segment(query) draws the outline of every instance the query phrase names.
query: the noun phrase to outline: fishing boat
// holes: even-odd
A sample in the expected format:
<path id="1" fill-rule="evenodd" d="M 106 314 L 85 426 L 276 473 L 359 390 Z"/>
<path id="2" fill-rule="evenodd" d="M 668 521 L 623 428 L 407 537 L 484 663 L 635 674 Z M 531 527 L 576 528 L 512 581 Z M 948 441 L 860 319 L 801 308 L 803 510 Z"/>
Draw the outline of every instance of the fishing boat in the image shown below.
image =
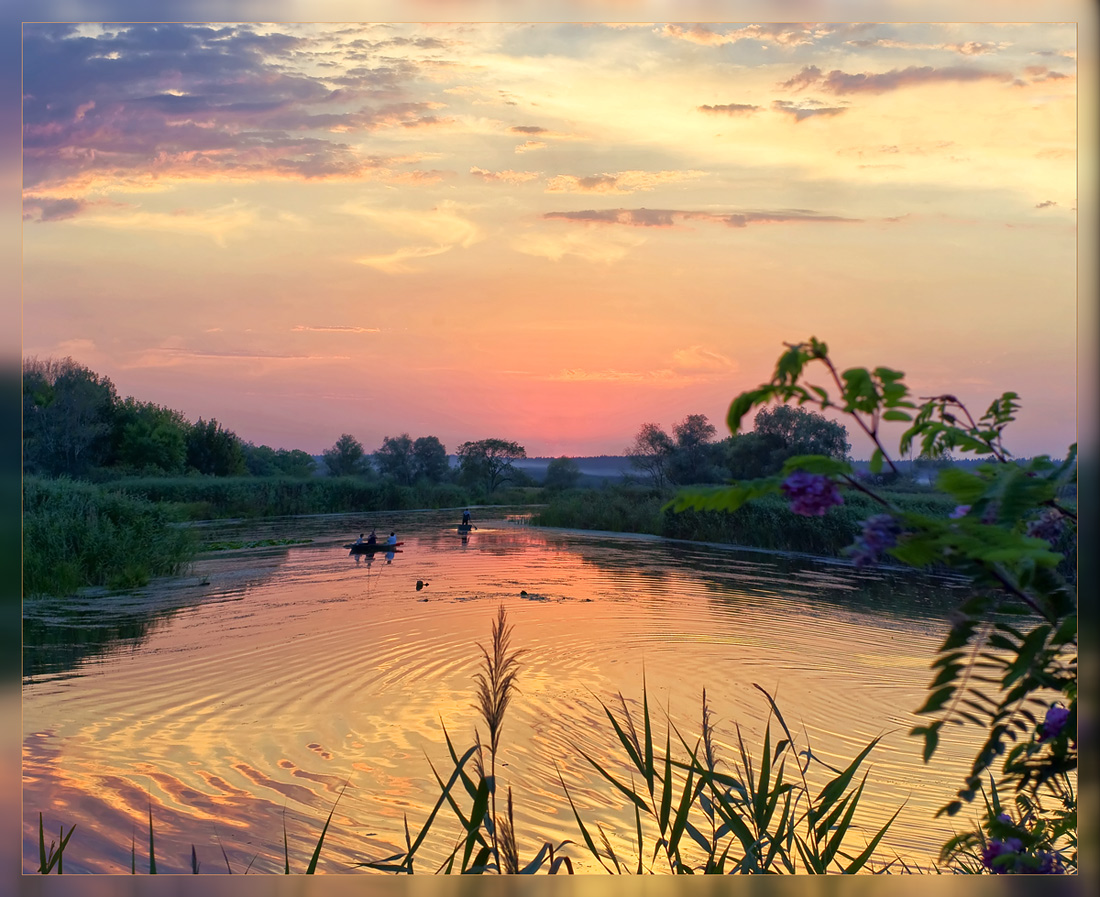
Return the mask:
<path id="1" fill-rule="evenodd" d="M 342 546 L 349 549 L 354 553 L 372 553 L 382 551 L 400 550 L 399 546 L 404 545 L 402 540 L 393 544 L 379 543 L 369 544 L 365 542 L 359 543 L 348 543 Z"/>
<path id="2" fill-rule="evenodd" d="M 461 534 L 468 533 L 475 528 L 472 524 L 459 524 L 457 527 L 457 531 Z"/>

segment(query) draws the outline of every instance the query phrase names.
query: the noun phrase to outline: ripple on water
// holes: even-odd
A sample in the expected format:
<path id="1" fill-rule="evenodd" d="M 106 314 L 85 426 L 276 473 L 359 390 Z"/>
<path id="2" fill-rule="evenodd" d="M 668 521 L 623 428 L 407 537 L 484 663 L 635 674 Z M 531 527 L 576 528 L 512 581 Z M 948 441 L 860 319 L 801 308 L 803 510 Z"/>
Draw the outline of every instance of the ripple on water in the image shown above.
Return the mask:
<path id="1" fill-rule="evenodd" d="M 894 577 L 863 579 L 847 567 L 706 548 L 663 552 L 654 540 L 585 536 L 486 522 L 463 546 L 437 515 L 379 523 L 397 527 L 406 544 L 392 562 L 352 558 L 339 546 L 363 519 L 302 522 L 314 542 L 300 547 L 206 558 L 198 563 L 193 585 L 174 587 L 175 610 L 125 645 L 100 645 L 88 660 L 24 684 L 24 867 L 33 866 L 37 850 L 37 810 L 44 807 L 88 833 L 66 871 L 128 871 L 131 835 L 145 824 L 151 803 L 166 868 L 184 871 L 192 842 L 208 868 L 225 848 L 235 871 L 281 871 L 283 812 L 292 853 L 303 867 L 326 815 L 346 782 L 321 861 L 327 872 L 400 847 L 405 813 L 412 828 L 425 819 L 438 794 L 431 766 L 445 777 L 451 769 L 443 729 L 459 753 L 487 734 L 475 708 L 474 679 L 498 604 L 507 607 L 514 647 L 524 649 L 518 687 L 505 720 L 498 776 L 514 793 L 517 826 L 529 856 L 545 840 L 579 839 L 562 781 L 586 819 L 607 825 L 617 849 L 633 837 L 633 812 L 582 756 L 588 754 L 624 780 L 631 778 L 604 706 L 623 721 L 624 703 L 639 727 L 643 686 L 661 746 L 669 717 L 690 744 L 699 732 L 704 685 L 722 762 L 735 769 L 740 737 L 758 753 L 769 707 L 757 684 L 774 695 L 797 741 L 808 739 L 816 756 L 832 765 L 846 765 L 871 739 L 882 736 L 863 803 L 870 824 L 883 821 L 905 800 L 908 819 L 885 844 L 925 864 L 949 835 L 932 824 L 931 815 L 964 773 L 969 746 L 948 747 L 935 768 L 921 765 L 917 744 L 907 736 L 944 626 L 928 596 L 950 591 L 933 583 L 905 587 Z M 425 843 L 425 866 L 442 859 L 442 842 Z M 569 850 L 581 869 L 589 862 L 583 851 Z"/>

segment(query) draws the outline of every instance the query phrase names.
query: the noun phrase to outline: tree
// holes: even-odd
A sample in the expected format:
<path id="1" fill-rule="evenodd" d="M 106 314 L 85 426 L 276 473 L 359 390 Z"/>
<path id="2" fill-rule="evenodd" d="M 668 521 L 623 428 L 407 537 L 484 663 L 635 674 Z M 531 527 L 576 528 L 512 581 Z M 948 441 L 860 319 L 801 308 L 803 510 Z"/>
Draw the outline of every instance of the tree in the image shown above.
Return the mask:
<path id="1" fill-rule="evenodd" d="M 458 447 L 457 454 L 459 458 L 461 475 L 465 481 L 471 484 L 484 485 L 487 494 L 492 494 L 499 485 L 510 478 L 514 469 L 512 461 L 526 457 L 525 448 L 514 442 L 494 438 L 472 442 L 465 442 Z"/>
<path id="2" fill-rule="evenodd" d="M 753 431 L 733 435 L 724 445 L 724 462 L 733 479 L 748 479 L 771 475 L 780 470 L 787 459 L 798 455 L 819 454 L 839 460 L 847 460 L 850 447 L 847 438 L 847 429 L 841 424 L 829 420 L 820 414 L 797 406 L 777 405 L 770 408 L 763 408 L 755 415 Z"/>
<path id="3" fill-rule="evenodd" d="M 408 433 L 404 433 L 397 437 L 384 437 L 381 447 L 373 453 L 374 462 L 380 473 L 393 479 L 401 485 L 410 485 L 414 477 L 413 461 L 414 457 L 414 444 Z"/>
<path id="4" fill-rule="evenodd" d="M 846 426 L 829 420 L 823 415 L 803 408 L 786 405 L 777 405 L 770 408 L 763 408 L 756 415 L 754 421 L 754 431 L 763 435 L 773 435 L 779 439 L 790 453 L 788 457 L 803 454 L 817 454 L 841 460 L 847 459 L 850 447 Z"/>
<path id="5" fill-rule="evenodd" d="M 113 409 L 117 399 L 114 385 L 108 378 L 100 376 L 67 357 L 60 361 L 31 358 L 23 361 L 23 434 L 24 468 L 28 473 L 80 476 L 108 460 Z"/>
<path id="6" fill-rule="evenodd" d="M 236 476 L 248 473 L 241 441 L 233 432 L 225 429 L 214 419 L 205 422 L 201 417 L 190 429 L 187 436 L 187 465 L 202 474 L 217 476 Z"/>
<path id="7" fill-rule="evenodd" d="M 344 433 L 337 441 L 332 448 L 323 452 L 322 458 L 331 476 L 349 476 L 363 471 L 364 451 L 362 444 L 351 435 Z"/>
<path id="8" fill-rule="evenodd" d="M 414 481 L 423 479 L 433 483 L 441 482 L 446 479 L 450 471 L 450 466 L 445 447 L 436 436 L 424 436 L 416 439 L 413 444 L 413 452 L 412 465 Z"/>
<path id="9" fill-rule="evenodd" d="M 673 439 L 656 423 L 644 423 L 638 433 L 632 445 L 625 450 L 631 465 L 646 473 L 652 478 L 654 486 L 658 489 L 663 489 L 668 481 L 668 468 L 675 445 Z"/>
<path id="10" fill-rule="evenodd" d="M 113 417 L 113 460 L 116 465 L 135 471 L 159 471 L 171 474 L 183 473 L 187 463 L 187 442 L 191 426 L 182 413 L 153 403 L 144 403 L 129 397 L 116 405 Z"/>
<path id="11" fill-rule="evenodd" d="M 548 464 L 543 484 L 545 488 L 557 490 L 571 488 L 575 486 L 581 475 L 581 471 L 573 459 L 564 456 L 551 460 Z"/>
<path id="12" fill-rule="evenodd" d="M 281 474 L 285 476 L 307 478 L 312 476 L 316 468 L 316 462 L 313 457 L 303 450 L 297 449 L 290 450 L 284 449 L 278 449 L 275 454 L 275 462 Z"/>
<path id="13" fill-rule="evenodd" d="M 681 485 L 715 481 L 718 477 L 717 463 L 720 459 L 720 450 L 714 441 L 716 430 L 704 414 L 690 415 L 672 428 L 675 443 L 669 459 L 667 472 L 671 482 Z"/>

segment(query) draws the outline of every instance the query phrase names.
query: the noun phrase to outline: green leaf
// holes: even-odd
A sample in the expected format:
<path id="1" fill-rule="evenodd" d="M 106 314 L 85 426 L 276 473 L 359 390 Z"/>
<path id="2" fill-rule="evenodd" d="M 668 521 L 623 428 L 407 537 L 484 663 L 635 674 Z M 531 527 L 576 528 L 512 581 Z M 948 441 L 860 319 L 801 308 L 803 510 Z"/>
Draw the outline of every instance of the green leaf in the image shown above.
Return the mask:
<path id="1" fill-rule="evenodd" d="M 883 452 L 880 448 L 876 447 L 873 452 L 869 464 L 869 469 L 872 474 L 878 474 L 882 471 L 885 456 Z"/>
<path id="2" fill-rule="evenodd" d="M 891 409 L 884 412 L 882 416 L 882 420 L 895 421 L 909 421 L 913 419 L 908 413 L 895 409 Z"/>

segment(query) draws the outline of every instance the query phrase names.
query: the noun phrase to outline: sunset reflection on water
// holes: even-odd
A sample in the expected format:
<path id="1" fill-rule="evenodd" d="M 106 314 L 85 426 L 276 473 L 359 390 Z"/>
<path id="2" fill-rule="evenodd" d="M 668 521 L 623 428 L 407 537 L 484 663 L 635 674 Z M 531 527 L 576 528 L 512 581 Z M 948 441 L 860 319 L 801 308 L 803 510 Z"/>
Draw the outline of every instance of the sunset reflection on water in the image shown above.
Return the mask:
<path id="1" fill-rule="evenodd" d="M 65 872 L 129 872 L 133 842 L 140 872 L 147 866 L 148 813 L 152 807 L 159 870 L 188 871 L 193 843 L 204 872 L 232 871 L 282 872 L 284 811 L 292 871 L 302 871 L 341 789 L 317 871 L 335 872 L 403 850 L 405 815 L 414 836 L 440 794 L 431 766 L 445 779 L 451 770 L 443 729 L 461 754 L 485 728 L 474 708 L 474 675 L 498 605 L 504 604 L 522 657 L 518 691 L 505 719 L 498 777 L 513 790 L 521 856 L 532 857 L 544 841 L 581 840 L 558 778 L 559 770 L 587 825 L 603 824 L 617 850 L 636 856 L 633 813 L 581 755 L 581 751 L 630 780 L 603 706 L 640 712 L 643 686 L 663 746 L 666 711 L 689 742 L 698 732 L 703 687 L 717 723 L 716 746 L 731 768 L 738 751 L 735 723 L 755 754 L 764 735 L 768 704 L 754 683 L 772 693 L 797 739 L 809 739 L 816 757 L 843 767 L 874 737 L 885 736 L 869 759 L 870 775 L 853 847 L 906 803 L 882 853 L 927 867 L 952 830 L 932 816 L 962 780 L 975 741 L 946 744 L 932 765 L 924 768 L 911 729 L 954 595 L 949 583 L 884 572 L 860 575 L 849 566 L 636 537 L 543 530 L 503 519 L 487 520 L 464 542 L 440 512 L 378 518 L 405 542 L 393 561 L 357 559 L 340 547 L 370 516 L 300 518 L 221 528 L 257 538 L 310 538 L 305 545 L 205 555 L 185 580 L 155 584 L 132 598 L 163 612 L 142 638 L 58 650 L 65 660 L 52 666 L 42 658 L 23 686 L 23 869 L 36 867 L 38 811 L 50 827 L 79 826 L 66 854 Z M 419 870 L 433 869 L 447 854 L 458 828 L 442 821 L 421 849 Z M 600 871 L 583 847 L 566 847 L 578 871 Z M 56 616 L 46 621 L 56 641 L 67 631 Z"/>

